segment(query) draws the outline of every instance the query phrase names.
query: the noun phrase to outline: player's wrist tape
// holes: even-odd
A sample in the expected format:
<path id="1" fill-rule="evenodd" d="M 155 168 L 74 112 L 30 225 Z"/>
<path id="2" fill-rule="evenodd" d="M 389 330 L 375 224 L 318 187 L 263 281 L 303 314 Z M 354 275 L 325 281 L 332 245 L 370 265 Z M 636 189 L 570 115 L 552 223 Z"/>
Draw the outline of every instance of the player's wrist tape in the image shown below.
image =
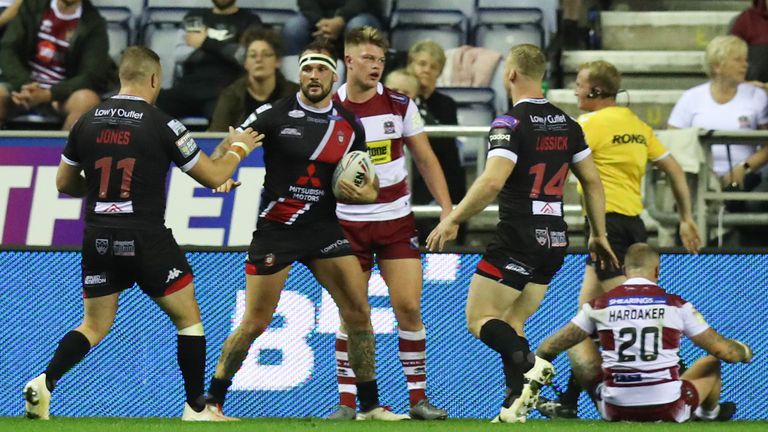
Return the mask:
<path id="1" fill-rule="evenodd" d="M 239 156 L 241 160 L 245 158 L 250 154 L 251 150 L 245 143 L 237 141 L 231 144 L 229 151 L 233 152 Z"/>
<path id="2" fill-rule="evenodd" d="M 749 346 L 742 342 L 734 339 L 735 342 L 744 348 L 745 353 L 745 357 L 744 362 L 748 362 L 752 359 L 753 355 L 751 348 Z"/>
<path id="3" fill-rule="evenodd" d="M 241 155 L 237 153 L 238 152 L 232 150 L 228 150 L 227 153 L 227 154 L 231 154 L 237 158 L 239 163 L 240 162 L 242 161 Z"/>

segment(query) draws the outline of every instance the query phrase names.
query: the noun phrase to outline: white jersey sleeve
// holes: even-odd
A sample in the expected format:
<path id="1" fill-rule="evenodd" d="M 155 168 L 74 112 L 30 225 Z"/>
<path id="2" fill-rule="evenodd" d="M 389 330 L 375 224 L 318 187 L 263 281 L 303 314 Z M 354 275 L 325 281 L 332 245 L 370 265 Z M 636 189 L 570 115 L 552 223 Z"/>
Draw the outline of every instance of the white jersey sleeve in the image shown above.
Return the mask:
<path id="1" fill-rule="evenodd" d="M 702 333 L 710 327 L 702 315 L 695 309 L 691 303 L 685 303 L 680 310 L 683 324 L 683 332 L 689 338 Z"/>
<path id="2" fill-rule="evenodd" d="M 414 101 L 409 99 L 408 105 L 403 122 L 403 137 L 410 137 L 418 134 L 424 131 L 424 122 Z"/>
<path id="3" fill-rule="evenodd" d="M 582 306 L 582 307 L 575 317 L 570 321 L 575 325 L 583 330 L 591 335 L 596 330 L 596 326 L 594 322 L 590 316 L 592 309 L 590 305 L 587 303 Z"/>

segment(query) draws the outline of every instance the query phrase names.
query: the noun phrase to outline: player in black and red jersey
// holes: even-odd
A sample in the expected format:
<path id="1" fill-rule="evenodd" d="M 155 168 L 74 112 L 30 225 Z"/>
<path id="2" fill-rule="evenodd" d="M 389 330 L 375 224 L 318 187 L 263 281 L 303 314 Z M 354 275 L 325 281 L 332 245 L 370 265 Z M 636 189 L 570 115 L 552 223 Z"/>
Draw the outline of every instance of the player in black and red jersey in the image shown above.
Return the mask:
<path id="1" fill-rule="evenodd" d="M 584 187 L 587 212 L 592 228 L 588 249 L 604 263 L 618 265 L 605 236 L 604 196 L 599 176 L 580 128 L 576 122 L 542 97 L 541 84 L 547 62 L 540 49 L 532 45 L 518 45 L 512 49 L 506 61 L 505 73 L 510 94 L 515 104 L 508 114 L 497 117 L 491 125 L 486 167 L 456 209 L 435 228 L 428 238 L 427 245 L 430 250 L 441 249 L 446 241 L 455 238 L 459 225 L 484 208 L 498 195 L 500 220 L 494 240 L 489 244 L 470 285 L 466 309 L 468 324 L 471 333 L 501 355 L 508 392 L 496 422 L 523 422 L 538 397 L 539 386 L 550 379 L 554 372 L 552 365 L 532 353 L 524 336 L 524 323 L 537 310 L 551 280 L 562 265 L 568 244 L 567 227 L 563 218 L 562 193 L 570 167 Z"/>
<path id="2" fill-rule="evenodd" d="M 263 139 L 249 129 L 241 132 L 230 130 L 229 139 L 237 143 L 226 156 L 214 162 L 201 152 L 184 126 L 152 105 L 159 93 L 161 68 L 157 54 L 144 47 L 129 47 L 124 52 L 119 71 L 121 92 L 81 117 L 71 130 L 58 171 L 56 182 L 59 191 L 77 197 L 86 197 L 86 225 L 82 248 L 82 270 L 84 318 L 81 324 L 62 338 L 45 372 L 25 385 L 26 415 L 31 418 L 48 419 L 50 398 L 57 381 L 107 335 L 115 319 L 120 292 L 136 283 L 168 315 L 178 330 L 178 361 L 184 379 L 186 399 L 182 420 L 199 421 L 218 421 L 225 420 L 206 407 L 204 395 L 205 339 L 194 291 L 192 271 L 183 253 L 164 224 L 166 179 L 171 161 L 204 186 L 217 187 L 227 180 L 239 163 Z"/>
<path id="3" fill-rule="evenodd" d="M 271 322 L 292 263 L 298 261 L 304 263 L 332 296 L 349 327 L 350 363 L 360 379 L 357 385 L 361 411 L 370 415 L 386 411 L 379 404 L 375 368 L 375 349 L 368 302 L 363 284 L 362 271 L 342 231 L 335 213 L 337 200 L 332 191 L 333 171 L 344 154 L 353 150 L 366 151 L 365 132 L 354 116 L 337 102 L 332 102 L 332 85 L 338 79 L 333 51 L 326 41 L 318 41 L 309 45 L 300 57 L 300 93 L 259 108 L 246 119 L 241 128 L 249 126 L 265 134 L 264 156 L 266 173 L 259 217 L 249 250 L 246 265 L 246 307 L 242 321 L 225 342 L 209 390 L 209 403 L 220 411 L 232 379 L 244 361 L 251 343 L 262 334 Z M 342 184 L 342 198 L 348 202 L 371 203 L 378 196 L 378 181 L 374 174 L 360 189 L 347 182 Z M 218 150 L 228 148 L 226 139 Z M 227 190 L 233 186 L 231 182 L 221 190 Z"/>

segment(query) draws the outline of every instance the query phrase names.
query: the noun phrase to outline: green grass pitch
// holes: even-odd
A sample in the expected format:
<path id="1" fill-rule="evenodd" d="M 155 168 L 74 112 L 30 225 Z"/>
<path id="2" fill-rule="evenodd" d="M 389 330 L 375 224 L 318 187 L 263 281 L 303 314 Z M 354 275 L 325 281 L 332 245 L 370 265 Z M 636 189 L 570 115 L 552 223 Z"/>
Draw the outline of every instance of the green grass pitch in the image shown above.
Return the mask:
<path id="1" fill-rule="evenodd" d="M 62 432 L 131 432 L 135 431 L 160 432 L 205 432 L 253 432 L 257 431 L 274 432 L 284 431 L 289 432 L 375 432 L 402 431 L 406 432 L 435 431 L 457 432 L 482 431 L 504 431 L 509 430 L 539 432 L 580 431 L 640 432 L 647 431 L 693 431 L 698 432 L 713 431 L 768 431 L 768 421 L 747 421 L 715 423 L 655 424 L 623 423 L 613 423 L 594 421 L 564 420 L 530 420 L 524 424 L 491 424 L 486 420 L 453 420 L 429 422 L 407 421 L 394 423 L 378 422 L 342 422 L 317 419 L 278 419 L 270 418 L 248 419 L 239 422 L 225 423 L 183 423 L 178 419 L 140 418 L 56 418 L 50 421 L 33 421 L 21 418 L 0 417 L 0 431 L 17 432 L 49 431 Z"/>

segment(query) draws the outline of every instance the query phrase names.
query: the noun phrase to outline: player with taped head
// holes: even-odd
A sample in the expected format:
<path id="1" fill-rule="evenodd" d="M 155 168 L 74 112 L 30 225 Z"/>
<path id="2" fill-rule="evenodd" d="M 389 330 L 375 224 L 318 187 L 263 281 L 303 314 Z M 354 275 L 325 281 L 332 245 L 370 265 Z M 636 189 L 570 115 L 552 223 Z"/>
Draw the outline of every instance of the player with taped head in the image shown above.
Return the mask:
<path id="1" fill-rule="evenodd" d="M 299 261 L 307 266 L 321 285 L 330 293 L 349 328 L 349 365 L 360 378 L 356 387 L 362 414 L 373 415 L 386 410 L 379 404 L 375 367 L 375 347 L 368 300 L 365 294 L 363 274 L 335 213 L 337 201 L 332 190 L 333 173 L 340 160 L 350 151 L 366 151 L 365 132 L 353 114 L 332 99 L 332 85 L 338 78 L 332 49 L 327 40 L 317 40 L 306 47 L 299 58 L 299 93 L 257 108 L 239 128 L 251 127 L 265 134 L 264 154 L 265 174 L 260 211 L 245 265 L 246 280 L 245 309 L 241 323 L 225 341 L 209 390 L 209 404 L 220 413 L 232 380 L 244 361 L 252 342 L 265 332 L 271 322 L 290 269 L 294 262 Z M 373 174 L 360 186 L 344 181 L 340 185 L 340 201 L 368 203 L 376 200 L 378 193 L 378 178 Z M 224 139 L 214 154 L 222 154 L 231 144 Z M 240 183 L 229 181 L 219 191 L 229 191 Z"/>
<path id="2" fill-rule="evenodd" d="M 426 246 L 431 250 L 442 250 L 445 242 L 456 237 L 459 225 L 481 211 L 498 197 L 500 219 L 493 239 L 489 244 L 470 283 L 466 309 L 469 332 L 501 356 L 507 392 L 495 422 L 525 423 L 528 413 L 538 399 L 539 390 L 554 374 L 553 365 L 531 353 L 523 325 L 538 308 L 550 283 L 563 264 L 568 243 L 567 226 L 563 216 L 563 188 L 570 169 L 585 187 L 585 205 L 591 228 L 588 246 L 590 253 L 602 266 L 619 265 L 606 238 L 603 187 L 589 148 L 577 123 L 543 96 L 541 86 L 546 68 L 546 60 L 541 50 L 534 45 L 523 44 L 512 47 L 505 63 L 505 81 L 514 105 L 508 113 L 497 117 L 491 124 L 485 168 L 458 205 L 429 235 Z"/>
<path id="3" fill-rule="evenodd" d="M 421 315 L 422 269 L 415 218 L 412 212 L 405 153 L 406 147 L 444 215 L 451 211 L 452 205 L 442 169 L 424 131 L 424 122 L 413 100 L 386 87 L 381 83 L 388 43 L 383 33 L 373 27 L 354 28 L 346 35 L 345 48 L 346 83 L 337 90 L 336 99 L 358 116 L 366 131 L 367 145 L 381 183 L 381 191 L 376 202 L 363 205 L 340 204 L 337 208 L 338 217 L 364 272 L 364 296 L 372 273 L 374 259 L 388 288 L 391 302 L 398 325 L 398 352 L 406 379 L 409 397 L 409 415 L 381 412 L 374 416 L 355 415 L 355 382 L 359 379 L 347 365 L 347 339 L 344 324 L 337 334 L 336 351 L 339 408 L 328 418 L 343 420 L 363 419 L 384 420 L 401 420 L 409 417 L 426 420 L 445 419 L 449 415 L 445 410 L 434 405 L 427 399 L 426 348 L 426 331 Z"/>
<path id="4" fill-rule="evenodd" d="M 230 177 L 242 159 L 261 143 L 262 137 L 249 128 L 241 131 L 230 129 L 228 140 L 234 143 L 224 157 L 212 161 L 199 149 L 184 125 L 153 106 L 160 90 L 161 68 L 158 55 L 145 47 L 133 46 L 124 51 L 119 70 L 121 85 L 120 92 L 80 117 L 71 130 L 59 165 L 56 180 L 58 190 L 72 197 L 86 197 L 85 230 L 82 246 L 82 283 L 84 316 L 81 324 L 63 337 L 44 372 L 24 387 L 27 418 L 49 419 L 51 393 L 60 379 L 109 333 L 116 317 L 120 292 L 138 283 L 139 288 L 152 299 L 171 320 L 177 329 L 177 353 L 186 395 L 182 421 L 224 421 L 222 417 L 206 406 L 204 394 L 206 343 L 190 266 L 164 221 L 166 206 L 166 180 L 171 162 L 205 187 L 217 187 Z"/>
<path id="5" fill-rule="evenodd" d="M 750 362 L 753 356 L 751 348 L 738 340 L 725 338 L 710 326 L 690 302 L 666 291 L 658 285 L 660 258 L 657 250 L 644 243 L 635 243 L 627 249 L 624 265 L 626 280 L 615 288 L 582 305 L 577 315 L 567 324 L 541 343 L 536 352 L 537 356 L 552 362 L 556 356 L 597 333 L 601 342 L 602 352 L 592 343 L 573 363 L 574 374 L 590 395 L 602 417 L 610 421 L 684 422 L 692 419 L 707 420 L 730 420 L 736 411 L 735 403 L 719 403 L 722 384 L 721 363 Z M 698 360 L 683 373 L 679 373 L 679 350 L 683 334 L 709 354 Z"/>
<path id="6" fill-rule="evenodd" d="M 609 242 L 622 265 L 627 249 L 634 243 L 647 241 L 648 235 L 640 215 L 643 210 L 641 191 L 642 180 L 649 163 L 666 174 L 672 188 L 679 217 L 679 235 L 688 253 L 698 253 L 700 242 L 697 227 L 693 219 L 690 193 L 683 170 L 672 155 L 656 137 L 651 127 L 644 122 L 629 108 L 617 104 L 616 96 L 620 91 L 621 76 L 614 65 L 601 59 L 579 65 L 576 81 L 576 94 L 578 107 L 586 112 L 577 119 L 583 130 L 587 144 L 590 148 L 604 187 L 606 204 L 606 223 Z M 620 268 L 607 269 L 598 267 L 588 256 L 578 302 L 579 306 L 614 288 L 627 279 Z M 571 379 L 565 392 L 555 401 L 541 401 L 537 408 L 547 417 L 576 417 L 578 398 L 581 390 L 575 380 Z M 586 341 L 569 350 L 569 357 L 574 361 L 580 357 L 582 352 L 591 341 Z M 579 186 L 578 190 L 583 196 L 583 189 Z"/>

